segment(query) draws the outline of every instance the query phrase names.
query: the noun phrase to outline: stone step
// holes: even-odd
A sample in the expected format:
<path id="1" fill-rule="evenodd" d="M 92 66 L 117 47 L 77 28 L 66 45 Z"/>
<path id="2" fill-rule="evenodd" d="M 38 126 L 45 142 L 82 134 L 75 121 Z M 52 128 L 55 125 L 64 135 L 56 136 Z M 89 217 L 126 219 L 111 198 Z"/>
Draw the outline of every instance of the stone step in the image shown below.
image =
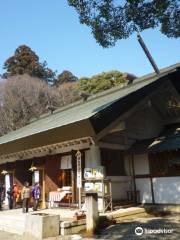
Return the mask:
<path id="1" fill-rule="evenodd" d="M 120 223 L 128 221 L 129 223 L 129 221 L 133 221 L 139 218 L 145 218 L 149 216 L 147 213 L 137 213 L 137 214 L 126 216 L 116 218 L 115 221 L 116 223 Z"/>
<path id="2" fill-rule="evenodd" d="M 106 218 L 111 220 L 120 219 L 118 218 L 122 219 L 124 218 L 125 219 L 132 218 L 133 216 L 137 216 L 143 214 L 147 213 L 146 212 L 144 208 L 138 207 L 132 207 L 125 209 L 120 209 L 109 213 L 101 214 L 107 217 Z"/>

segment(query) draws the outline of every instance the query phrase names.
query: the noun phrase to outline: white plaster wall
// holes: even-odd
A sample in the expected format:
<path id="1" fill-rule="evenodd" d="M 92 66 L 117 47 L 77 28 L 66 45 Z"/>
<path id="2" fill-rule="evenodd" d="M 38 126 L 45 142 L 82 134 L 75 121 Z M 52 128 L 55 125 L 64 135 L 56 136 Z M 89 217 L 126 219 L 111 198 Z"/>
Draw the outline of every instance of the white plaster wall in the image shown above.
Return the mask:
<path id="1" fill-rule="evenodd" d="M 152 203 L 151 187 L 150 180 L 149 178 L 139 178 L 135 180 L 136 184 L 136 190 L 140 191 L 140 203 Z"/>
<path id="2" fill-rule="evenodd" d="M 106 176 L 106 178 L 111 179 L 112 189 L 112 196 L 113 200 L 127 199 L 127 195 L 126 191 L 130 190 L 131 181 L 131 177 L 129 176 Z M 101 165 L 101 160 L 100 151 L 98 147 L 94 146 L 92 146 L 89 150 L 85 151 L 85 167 L 88 168 L 93 168 Z"/>
<path id="3" fill-rule="evenodd" d="M 149 174 L 149 168 L 148 155 L 146 154 L 136 154 L 138 155 L 134 155 L 134 165 L 135 175 L 148 174 Z"/>
<path id="4" fill-rule="evenodd" d="M 131 177 L 129 176 L 107 176 L 108 179 L 111 179 L 112 191 L 112 199 L 115 200 L 122 200 L 127 199 L 127 191 L 130 190 L 131 186 Z"/>
<path id="5" fill-rule="evenodd" d="M 162 177 L 158 178 L 153 178 L 153 183 L 154 193 L 155 203 L 170 204 L 180 204 L 180 177 Z"/>
<path id="6" fill-rule="evenodd" d="M 88 168 L 94 168 L 98 166 L 101 166 L 101 158 L 100 151 L 99 147 L 97 147 L 93 145 L 89 150 L 85 151 L 85 167 Z"/>

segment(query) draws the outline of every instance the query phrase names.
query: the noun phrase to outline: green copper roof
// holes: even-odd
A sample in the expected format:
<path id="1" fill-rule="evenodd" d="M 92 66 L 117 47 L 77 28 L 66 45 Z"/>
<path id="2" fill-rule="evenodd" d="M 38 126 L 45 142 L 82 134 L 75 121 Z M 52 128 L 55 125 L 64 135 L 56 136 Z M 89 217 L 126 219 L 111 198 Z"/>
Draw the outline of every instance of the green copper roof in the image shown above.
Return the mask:
<path id="1" fill-rule="evenodd" d="M 180 64 L 177 64 L 161 70 L 161 73 L 158 75 L 154 74 L 150 74 L 140 78 L 136 79 L 133 84 L 122 87 L 118 87 L 105 91 L 104 92 L 91 97 L 85 102 L 79 101 L 73 104 L 67 106 L 58 110 L 53 114 L 48 116 L 44 116 L 38 120 L 32 122 L 24 127 L 9 133 L 1 137 L 0 138 L 0 144 L 3 144 L 32 135 L 50 130 L 51 129 L 59 128 L 72 123 L 78 122 L 82 120 L 88 119 L 96 114 L 108 106 L 109 106 L 114 102 L 124 97 L 129 95 L 134 92 L 157 80 L 171 72 L 175 71 L 177 67 L 180 67 Z"/>

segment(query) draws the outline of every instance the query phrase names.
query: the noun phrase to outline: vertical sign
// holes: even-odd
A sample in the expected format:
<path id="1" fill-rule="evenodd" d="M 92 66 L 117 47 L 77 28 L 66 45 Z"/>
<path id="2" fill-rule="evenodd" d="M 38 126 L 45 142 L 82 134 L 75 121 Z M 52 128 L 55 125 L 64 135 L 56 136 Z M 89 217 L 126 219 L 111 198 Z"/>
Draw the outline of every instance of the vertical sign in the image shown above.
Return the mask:
<path id="1" fill-rule="evenodd" d="M 80 151 L 77 151 L 76 155 L 77 161 L 77 188 L 81 188 L 82 186 L 82 175 L 81 160 L 81 155 L 82 155 Z"/>
<path id="2" fill-rule="evenodd" d="M 81 210 L 81 196 L 82 180 L 82 175 L 81 160 L 81 155 L 82 155 L 80 151 L 77 151 L 76 155 L 77 161 L 77 180 L 78 196 L 79 196 L 78 199 L 79 205 L 78 203 L 79 207 L 79 210 Z"/>

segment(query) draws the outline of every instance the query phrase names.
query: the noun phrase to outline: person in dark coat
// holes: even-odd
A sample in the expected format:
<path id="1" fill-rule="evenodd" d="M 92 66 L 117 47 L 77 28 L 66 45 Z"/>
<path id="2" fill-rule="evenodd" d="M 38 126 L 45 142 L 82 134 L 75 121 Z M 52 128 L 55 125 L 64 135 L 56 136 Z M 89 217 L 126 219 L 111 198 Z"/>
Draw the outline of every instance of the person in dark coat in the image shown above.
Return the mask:
<path id="1" fill-rule="evenodd" d="M 13 188 L 11 187 L 9 187 L 9 188 L 7 191 L 8 204 L 10 210 L 11 209 L 13 208 Z"/>
<path id="2" fill-rule="evenodd" d="M 3 184 L 1 182 L 0 185 L 0 212 L 2 209 L 3 202 L 5 198 L 5 189 Z"/>
<path id="3" fill-rule="evenodd" d="M 38 182 L 36 183 L 35 183 L 32 189 L 32 193 L 33 203 L 33 211 L 37 211 L 38 205 L 39 205 L 39 201 L 41 193 L 40 187 Z"/>

